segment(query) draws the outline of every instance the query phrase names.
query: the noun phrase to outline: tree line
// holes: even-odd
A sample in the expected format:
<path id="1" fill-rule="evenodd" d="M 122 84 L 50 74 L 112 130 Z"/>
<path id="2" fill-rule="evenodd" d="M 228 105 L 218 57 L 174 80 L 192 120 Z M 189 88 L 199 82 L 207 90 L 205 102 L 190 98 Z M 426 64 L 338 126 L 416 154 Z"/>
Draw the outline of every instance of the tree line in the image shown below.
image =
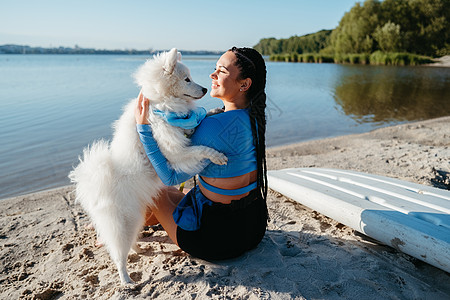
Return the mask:
<path id="1" fill-rule="evenodd" d="M 317 53 L 319 52 L 329 45 L 330 36 L 333 30 L 321 30 L 319 32 L 302 36 L 295 36 L 285 39 L 265 38 L 260 40 L 258 44 L 253 47 L 257 51 L 264 55 L 282 54 L 289 53 L 296 53 L 300 54 L 305 53 Z"/>
<path id="2" fill-rule="evenodd" d="M 169 50 L 152 50 L 154 49 L 142 50 L 128 49 L 122 50 L 118 49 L 114 50 L 103 49 L 85 48 L 81 48 L 76 45 L 73 48 L 69 47 L 54 47 L 50 48 L 36 47 L 32 47 L 25 45 L 18 45 L 10 44 L 6 45 L 0 45 L 0 54 L 84 54 L 105 54 L 128 55 L 150 55 Z M 196 51 L 184 50 L 178 50 L 184 55 L 219 55 L 223 52 L 219 51 L 212 51 L 200 50 Z"/>
<path id="3" fill-rule="evenodd" d="M 357 2 L 350 11 L 345 13 L 335 30 L 324 30 L 304 36 L 295 36 L 285 39 L 266 38 L 261 40 L 253 47 L 264 55 L 281 55 L 285 58 L 293 54 L 319 53 L 324 56 L 334 57 L 352 54 L 362 54 L 369 55 L 375 52 L 390 53 L 408 53 L 436 57 L 450 55 L 450 0 L 367 0 L 363 3 Z"/>

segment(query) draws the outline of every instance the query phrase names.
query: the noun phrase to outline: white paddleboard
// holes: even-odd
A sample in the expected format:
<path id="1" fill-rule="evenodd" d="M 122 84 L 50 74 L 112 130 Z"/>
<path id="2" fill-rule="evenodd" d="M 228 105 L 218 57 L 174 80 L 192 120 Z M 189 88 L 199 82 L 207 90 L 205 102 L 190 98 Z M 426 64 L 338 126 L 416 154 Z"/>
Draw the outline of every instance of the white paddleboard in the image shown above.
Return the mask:
<path id="1" fill-rule="evenodd" d="M 450 273 L 450 191 L 440 189 L 381 176 L 345 170 L 312 168 L 295 168 L 272 171 L 268 172 L 269 187 L 274 190 L 304 205 L 383 243 Z"/>

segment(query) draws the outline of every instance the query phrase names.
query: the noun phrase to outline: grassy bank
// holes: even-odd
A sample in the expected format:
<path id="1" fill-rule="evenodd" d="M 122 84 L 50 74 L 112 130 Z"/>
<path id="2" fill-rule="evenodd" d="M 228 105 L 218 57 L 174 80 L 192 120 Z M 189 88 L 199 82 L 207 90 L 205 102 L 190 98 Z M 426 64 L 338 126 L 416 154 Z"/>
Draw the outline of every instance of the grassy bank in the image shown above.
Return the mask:
<path id="1" fill-rule="evenodd" d="M 425 56 L 407 53 L 383 52 L 377 51 L 370 54 L 366 53 L 356 54 L 340 54 L 330 55 L 315 53 L 310 53 L 300 54 L 296 53 L 278 54 L 270 55 L 270 61 L 294 62 L 315 63 L 330 63 L 353 64 L 389 65 L 396 65 L 400 66 L 411 65 L 419 65 L 433 62 L 432 58 Z"/>

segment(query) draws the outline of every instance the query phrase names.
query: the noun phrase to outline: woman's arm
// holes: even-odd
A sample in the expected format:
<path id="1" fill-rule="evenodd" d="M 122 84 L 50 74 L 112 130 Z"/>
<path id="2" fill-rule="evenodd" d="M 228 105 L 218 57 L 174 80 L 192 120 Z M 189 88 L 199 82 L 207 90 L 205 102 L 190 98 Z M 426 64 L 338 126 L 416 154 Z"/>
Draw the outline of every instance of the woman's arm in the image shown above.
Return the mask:
<path id="1" fill-rule="evenodd" d="M 161 152 L 156 141 L 153 137 L 151 127 L 147 118 L 149 105 L 149 100 L 143 97 L 144 96 L 140 93 L 137 101 L 137 105 L 135 109 L 135 117 L 137 125 L 137 131 L 146 153 L 149 159 L 161 180 L 166 185 L 175 185 L 184 182 L 196 174 L 189 174 L 182 172 L 176 172 Z"/>
<path id="2" fill-rule="evenodd" d="M 137 130 L 141 141 L 144 147 L 146 154 L 153 166 L 161 180 L 165 185 L 170 185 L 170 186 L 179 184 L 185 181 L 196 174 L 188 174 L 181 171 L 177 172 L 173 169 L 168 161 L 165 157 L 161 152 L 159 148 L 157 143 L 152 134 L 151 128 L 149 124 L 137 124 Z"/>

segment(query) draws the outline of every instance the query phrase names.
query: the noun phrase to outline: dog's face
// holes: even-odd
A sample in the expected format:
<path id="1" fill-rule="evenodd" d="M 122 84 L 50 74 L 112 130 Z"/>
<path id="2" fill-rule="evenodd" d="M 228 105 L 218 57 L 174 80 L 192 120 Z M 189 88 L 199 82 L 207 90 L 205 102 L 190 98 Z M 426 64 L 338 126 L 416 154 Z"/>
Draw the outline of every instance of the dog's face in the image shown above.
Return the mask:
<path id="1" fill-rule="evenodd" d="M 155 55 L 153 59 L 149 60 L 142 66 L 138 70 L 135 75 L 136 81 L 142 88 L 143 95 L 151 100 L 158 101 L 165 101 L 163 99 L 171 96 L 185 100 L 188 102 L 202 98 L 206 94 L 207 89 L 199 85 L 192 80 L 189 70 L 185 65 L 181 63 L 181 55 L 175 48 L 167 52 Z"/>

